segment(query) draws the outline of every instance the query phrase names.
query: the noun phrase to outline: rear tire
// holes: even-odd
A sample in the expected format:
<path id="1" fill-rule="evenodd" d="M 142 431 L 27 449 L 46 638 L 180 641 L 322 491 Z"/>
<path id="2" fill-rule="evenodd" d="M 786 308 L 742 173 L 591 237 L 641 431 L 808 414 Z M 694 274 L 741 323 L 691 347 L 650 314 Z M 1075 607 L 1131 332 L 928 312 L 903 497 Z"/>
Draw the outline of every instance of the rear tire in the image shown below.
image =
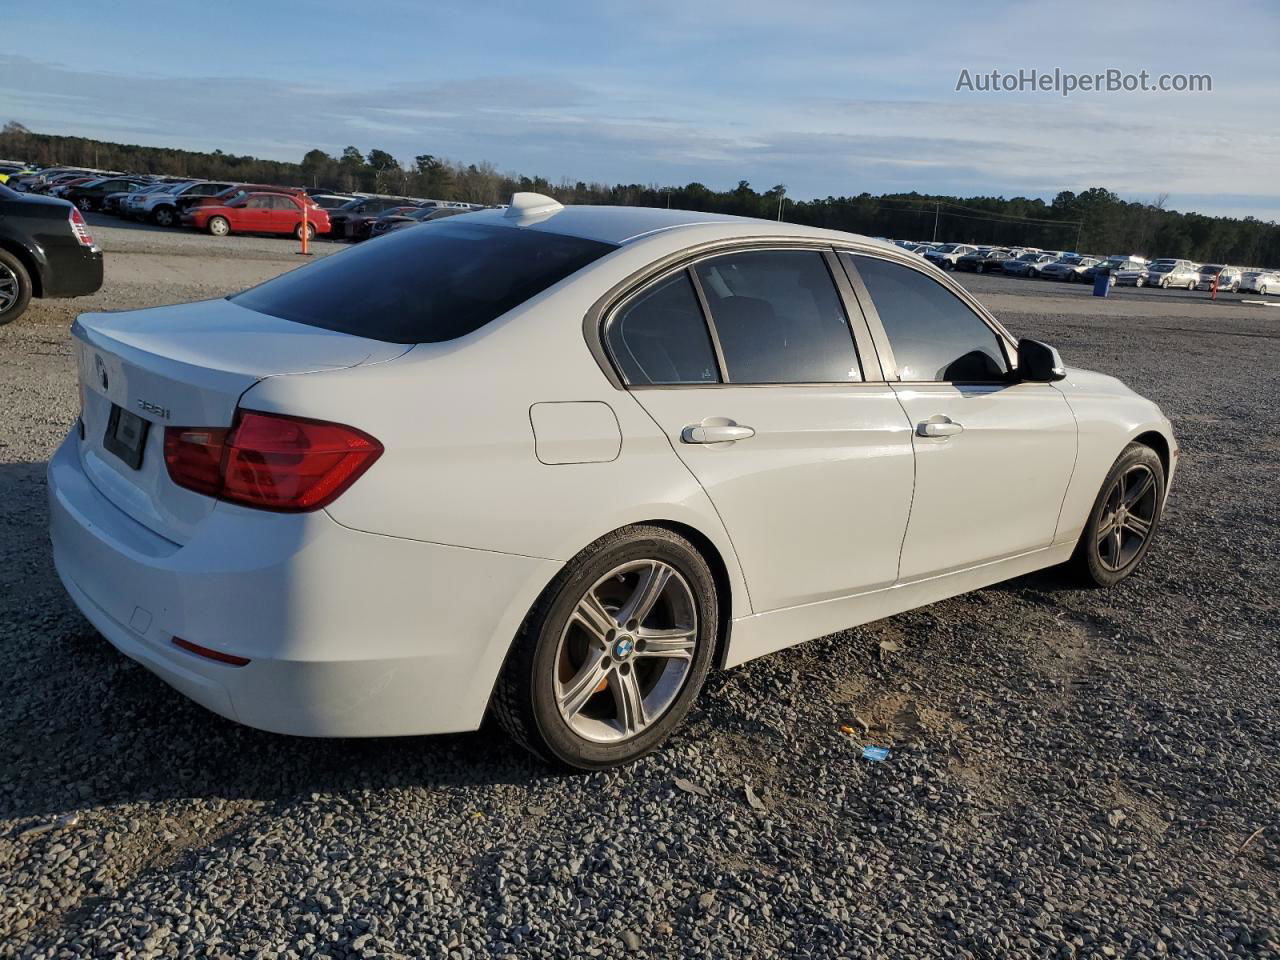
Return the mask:
<path id="1" fill-rule="evenodd" d="M 1161 459 L 1152 448 L 1136 442 L 1128 445 L 1112 467 L 1103 483 L 1071 561 L 1076 572 L 1086 583 L 1103 587 L 1114 586 L 1129 576 L 1136 568 L 1147 552 L 1160 524 L 1164 504 L 1166 477 Z"/>
<path id="2" fill-rule="evenodd" d="M 630 763 L 655 750 L 687 715 L 709 671 L 718 632 L 717 588 L 707 562 L 688 540 L 662 527 L 639 525 L 616 530 L 593 543 L 572 559 L 545 590 L 525 620 L 496 683 L 490 706 L 493 716 L 513 739 L 543 759 L 570 770 L 589 771 Z"/>
<path id="3" fill-rule="evenodd" d="M 230 232 L 230 227 L 229 222 L 225 217 L 219 216 L 212 216 L 207 223 L 207 231 L 212 235 L 218 237 L 226 237 Z"/>
<path id="4" fill-rule="evenodd" d="M 93 199 L 86 196 L 82 196 L 76 199 L 76 206 L 83 212 L 93 212 L 95 205 Z"/>
<path id="5" fill-rule="evenodd" d="M 30 275 L 21 261 L 6 250 L 0 249 L 0 327 L 15 320 L 24 313 L 29 304 L 33 290 Z"/>
<path id="6" fill-rule="evenodd" d="M 152 214 L 152 221 L 157 225 L 163 227 L 170 227 L 175 225 L 178 221 L 177 213 L 175 208 L 168 206 L 162 206 L 155 209 Z"/>

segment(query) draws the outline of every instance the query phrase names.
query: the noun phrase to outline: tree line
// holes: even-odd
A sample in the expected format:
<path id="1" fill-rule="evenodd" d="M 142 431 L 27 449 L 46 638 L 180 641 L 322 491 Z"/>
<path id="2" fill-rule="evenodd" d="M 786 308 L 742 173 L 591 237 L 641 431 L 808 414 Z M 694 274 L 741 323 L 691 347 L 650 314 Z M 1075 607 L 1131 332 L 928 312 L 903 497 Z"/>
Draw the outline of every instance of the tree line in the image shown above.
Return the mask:
<path id="1" fill-rule="evenodd" d="M 743 179 L 733 189 L 717 190 L 697 182 L 681 186 L 575 182 L 501 172 L 489 163 L 460 163 L 421 153 L 408 166 L 387 151 L 348 146 L 337 157 L 318 149 L 309 150 L 297 164 L 229 154 L 151 147 L 37 133 L 11 122 L 0 129 L 0 157 L 47 164 L 81 165 L 121 171 L 385 193 L 490 204 L 505 202 L 515 190 L 542 192 L 566 203 L 619 204 L 676 208 L 774 219 L 883 237 L 1067 249 L 1103 255 L 1135 254 L 1247 265 L 1280 266 L 1280 224 L 1253 218 L 1216 217 L 1166 209 L 1166 195 L 1144 202 L 1121 200 L 1114 192 L 1098 186 L 1079 193 L 1064 190 L 1048 202 L 1036 198 L 960 197 L 915 193 L 843 195 L 809 200 L 792 200 L 782 184 L 760 191 Z"/>

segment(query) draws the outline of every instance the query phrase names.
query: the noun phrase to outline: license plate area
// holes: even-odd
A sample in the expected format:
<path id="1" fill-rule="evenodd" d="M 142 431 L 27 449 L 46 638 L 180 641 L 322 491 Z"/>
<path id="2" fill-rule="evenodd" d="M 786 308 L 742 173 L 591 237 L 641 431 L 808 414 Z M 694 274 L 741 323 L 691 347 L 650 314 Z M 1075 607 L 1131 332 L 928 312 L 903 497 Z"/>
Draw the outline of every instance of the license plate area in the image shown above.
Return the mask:
<path id="1" fill-rule="evenodd" d="M 114 403 L 111 410 L 103 443 L 104 448 L 115 455 L 132 469 L 137 470 L 141 467 L 146 439 L 150 422 L 122 408 Z"/>

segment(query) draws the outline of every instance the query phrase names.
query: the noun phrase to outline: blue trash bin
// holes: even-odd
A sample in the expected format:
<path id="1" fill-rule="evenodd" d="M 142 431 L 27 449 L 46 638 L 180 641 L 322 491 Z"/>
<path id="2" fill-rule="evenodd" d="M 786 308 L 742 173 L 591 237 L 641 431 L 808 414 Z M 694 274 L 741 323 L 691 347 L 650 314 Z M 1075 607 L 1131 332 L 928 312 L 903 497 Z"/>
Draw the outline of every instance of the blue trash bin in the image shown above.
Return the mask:
<path id="1" fill-rule="evenodd" d="M 1100 271 L 1095 274 L 1093 295 L 1099 297 L 1108 297 L 1111 286 L 1111 277 L 1109 273 Z"/>

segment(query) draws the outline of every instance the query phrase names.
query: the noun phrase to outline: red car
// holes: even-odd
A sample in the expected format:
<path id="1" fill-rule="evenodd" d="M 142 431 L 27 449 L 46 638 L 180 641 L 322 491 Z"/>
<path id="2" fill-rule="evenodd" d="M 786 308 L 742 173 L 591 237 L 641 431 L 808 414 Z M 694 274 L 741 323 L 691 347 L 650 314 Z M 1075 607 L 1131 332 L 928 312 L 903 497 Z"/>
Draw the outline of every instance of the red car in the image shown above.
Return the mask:
<path id="1" fill-rule="evenodd" d="M 233 232 L 290 234 L 301 239 L 303 218 L 303 201 L 290 195 L 275 193 L 251 193 L 224 204 L 195 206 L 183 214 L 183 223 L 204 230 L 215 236 L 224 236 Z M 329 231 L 330 227 L 327 211 L 308 202 L 306 209 L 308 239 Z"/>

